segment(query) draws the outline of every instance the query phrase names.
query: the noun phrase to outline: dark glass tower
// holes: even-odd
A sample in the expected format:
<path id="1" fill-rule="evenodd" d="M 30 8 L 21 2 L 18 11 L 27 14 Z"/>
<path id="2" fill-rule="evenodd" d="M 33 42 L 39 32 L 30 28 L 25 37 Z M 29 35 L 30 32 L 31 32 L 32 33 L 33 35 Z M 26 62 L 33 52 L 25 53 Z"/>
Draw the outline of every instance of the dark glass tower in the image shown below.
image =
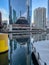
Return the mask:
<path id="1" fill-rule="evenodd" d="M 2 29 L 2 13 L 0 11 L 0 29 Z"/>
<path id="2" fill-rule="evenodd" d="M 0 25 L 2 22 L 2 13 L 0 11 Z"/>
<path id="3" fill-rule="evenodd" d="M 49 20 L 49 0 L 48 1 L 48 22 Z"/>

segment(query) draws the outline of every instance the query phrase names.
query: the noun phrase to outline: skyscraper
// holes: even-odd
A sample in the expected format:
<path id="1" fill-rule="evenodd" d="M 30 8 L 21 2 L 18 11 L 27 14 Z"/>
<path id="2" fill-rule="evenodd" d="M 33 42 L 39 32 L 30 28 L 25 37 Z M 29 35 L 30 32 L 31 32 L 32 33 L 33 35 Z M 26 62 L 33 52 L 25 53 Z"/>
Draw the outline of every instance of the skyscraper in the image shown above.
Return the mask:
<path id="1" fill-rule="evenodd" d="M 49 27 L 49 0 L 48 1 L 48 14 L 47 12 L 48 16 L 47 23 L 47 27 Z"/>
<path id="2" fill-rule="evenodd" d="M 34 21 L 35 27 L 41 29 L 45 29 L 46 25 L 46 8 L 42 7 L 38 7 L 40 8 L 36 8 L 34 11 Z M 40 36 L 39 34 L 34 36 L 34 41 L 38 41 L 45 40 L 46 37 L 45 34 L 41 34 Z"/>
<path id="3" fill-rule="evenodd" d="M 11 21 L 9 22 L 11 24 L 15 23 L 15 20 L 12 19 L 16 19 L 19 18 L 21 16 L 22 17 L 28 18 L 31 17 L 31 9 L 32 9 L 32 6 L 31 6 L 32 5 L 32 0 L 9 0 L 9 20 Z M 15 18 L 12 17 L 16 16 Z M 29 24 L 30 24 L 30 21 L 29 21 Z M 28 15 L 28 16 L 27 16 Z M 29 19 L 30 20 L 30 19 Z"/>
<path id="4" fill-rule="evenodd" d="M 46 26 L 46 8 L 42 7 L 40 7 L 34 10 L 34 19 L 35 27 L 37 28 L 44 29 Z"/>
<path id="5" fill-rule="evenodd" d="M 2 27 L 2 13 L 0 11 L 0 30 Z"/>
<path id="6" fill-rule="evenodd" d="M 48 1 L 48 22 L 49 20 L 49 0 Z"/>
<path id="7" fill-rule="evenodd" d="M 2 22 L 2 13 L 0 11 L 0 25 Z"/>

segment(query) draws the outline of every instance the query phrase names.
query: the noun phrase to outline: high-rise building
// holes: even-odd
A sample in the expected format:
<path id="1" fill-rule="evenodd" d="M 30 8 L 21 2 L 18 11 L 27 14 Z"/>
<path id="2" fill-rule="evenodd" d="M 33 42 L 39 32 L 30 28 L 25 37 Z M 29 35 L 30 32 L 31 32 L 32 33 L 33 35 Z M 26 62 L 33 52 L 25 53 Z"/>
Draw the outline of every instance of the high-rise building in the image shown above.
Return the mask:
<path id="1" fill-rule="evenodd" d="M 0 29 L 2 29 L 2 13 L 0 11 Z"/>
<path id="2" fill-rule="evenodd" d="M 27 18 L 29 21 L 31 16 L 31 11 L 32 11 L 31 9 L 32 9 L 32 4 L 31 3 L 32 3 L 32 0 L 9 0 L 9 22 L 11 24 L 15 23 L 16 19 L 18 19 L 21 16 L 21 17 L 24 17 Z M 28 22 L 30 24 L 31 21 Z M 28 18 L 29 18 L 29 19 Z"/>
<path id="3" fill-rule="evenodd" d="M 35 27 L 37 28 L 44 29 L 46 26 L 46 8 L 42 7 L 38 7 L 40 8 L 36 8 L 34 11 L 34 19 Z"/>
<path id="4" fill-rule="evenodd" d="M 47 25 L 48 29 L 49 27 L 49 0 L 48 1 L 48 8 L 47 6 L 48 10 L 48 11 L 47 15 L 48 14 Z"/>
<path id="5" fill-rule="evenodd" d="M 2 22 L 2 13 L 0 11 L 0 25 Z"/>
<path id="6" fill-rule="evenodd" d="M 49 0 L 48 1 L 48 21 L 49 19 Z"/>
<path id="7" fill-rule="evenodd" d="M 46 27 L 46 8 L 40 7 L 34 10 L 34 21 L 35 27 L 41 29 L 45 29 Z M 40 36 L 39 34 L 34 36 L 34 41 L 38 41 L 45 40 L 46 37 L 45 34 L 41 34 Z"/>

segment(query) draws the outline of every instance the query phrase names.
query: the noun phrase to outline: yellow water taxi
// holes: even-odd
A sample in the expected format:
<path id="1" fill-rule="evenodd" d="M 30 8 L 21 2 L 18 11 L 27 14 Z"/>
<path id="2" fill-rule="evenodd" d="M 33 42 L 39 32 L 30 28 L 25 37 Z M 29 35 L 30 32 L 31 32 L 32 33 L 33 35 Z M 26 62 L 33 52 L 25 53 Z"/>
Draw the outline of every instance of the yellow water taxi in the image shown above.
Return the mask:
<path id="1" fill-rule="evenodd" d="M 8 34 L 5 34 L 1 33 L 0 36 L 0 53 L 2 53 L 8 51 Z"/>

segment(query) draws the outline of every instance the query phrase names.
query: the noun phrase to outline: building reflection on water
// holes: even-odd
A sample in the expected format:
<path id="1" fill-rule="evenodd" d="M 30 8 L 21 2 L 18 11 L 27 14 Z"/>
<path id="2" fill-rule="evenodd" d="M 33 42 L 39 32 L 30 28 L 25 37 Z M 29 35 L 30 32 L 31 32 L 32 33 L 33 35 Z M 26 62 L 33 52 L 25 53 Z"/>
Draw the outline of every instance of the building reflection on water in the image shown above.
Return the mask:
<path id="1" fill-rule="evenodd" d="M 14 40 L 9 41 L 9 46 L 11 47 L 9 49 L 10 49 L 10 52 L 9 52 L 10 55 L 9 55 L 9 60 L 10 60 L 10 58 L 12 58 L 12 57 L 10 57 L 10 56 L 12 56 L 11 54 L 15 54 L 16 51 L 18 55 L 19 51 L 22 51 L 20 49 L 22 49 L 23 47 L 26 47 L 27 48 L 27 44 L 29 39 L 31 39 L 31 38 L 28 38 L 28 40 L 27 41 L 23 40 L 23 42 L 20 42 L 20 38 L 19 41 L 18 41 L 14 39 Z M 41 34 L 36 34 L 36 37 L 34 37 L 35 35 L 33 35 L 33 37 L 32 37 L 34 39 L 31 44 L 31 41 L 29 41 L 30 44 L 29 46 L 30 46 L 30 52 L 31 52 L 31 47 L 32 47 L 33 41 L 36 42 L 36 41 L 42 41 L 42 40 L 46 40 L 46 33 L 45 36 L 42 34 L 42 36 L 41 36 Z M 37 36 L 41 36 L 40 40 Z M 24 42 L 25 44 L 20 44 Z M 17 51 L 19 49 L 19 51 Z M 12 61 L 11 61 L 12 64 Z M 37 37 L 37 39 L 36 38 Z M 35 40 L 37 40 L 35 41 Z M 42 37 L 43 36 L 43 37 Z M 23 38 L 22 39 L 23 39 Z M 26 49 L 27 50 L 27 49 Z M 11 59 L 12 60 L 12 59 Z M 26 60 L 27 61 L 27 60 Z"/>
<path id="2" fill-rule="evenodd" d="M 23 41 L 21 42 L 20 38 L 18 41 L 17 39 L 12 39 L 12 40 L 8 39 L 8 43 L 9 45 L 8 46 L 9 46 L 9 51 L 3 54 L 0 54 L 0 60 L 1 62 L 0 62 L 0 65 L 13 65 L 12 63 L 14 63 L 14 65 L 20 63 L 20 65 L 27 65 L 27 59 L 26 58 L 27 58 L 27 55 L 29 53 L 31 54 L 32 46 L 33 43 L 38 41 L 46 40 L 47 38 L 46 34 L 44 35 L 44 34 L 35 34 L 35 35 L 33 35 L 27 39 L 27 41 L 25 41 L 25 39 L 23 40 L 23 38 L 22 38 Z M 27 45 L 27 42 L 29 44 L 29 51 L 28 51 L 28 47 L 27 47 L 28 45 Z M 33 38 L 33 41 L 31 42 L 31 40 Z M 22 60 L 23 60 L 23 63 L 22 63 Z M 23 42 L 25 43 L 24 45 Z M 38 38 L 37 36 L 39 36 Z M 21 60 L 21 63 L 20 60 Z M 22 54 L 22 56 L 21 55 Z M 21 58 L 21 57 L 23 57 Z M 15 60 L 15 59 L 17 59 Z M 21 60 L 21 59 L 23 59 Z M 18 60 L 16 61 L 16 60 Z M 41 37 L 40 37 L 41 36 Z M 22 43 L 22 44 L 21 44 Z M 30 57 L 31 58 L 31 57 Z M 25 61 L 25 62 L 24 61 Z M 24 64 L 23 63 L 24 63 Z"/>
<path id="3" fill-rule="evenodd" d="M 41 33 L 43 34 L 38 34 L 34 35 L 34 40 L 35 42 L 38 41 L 46 40 L 46 33 Z"/>

